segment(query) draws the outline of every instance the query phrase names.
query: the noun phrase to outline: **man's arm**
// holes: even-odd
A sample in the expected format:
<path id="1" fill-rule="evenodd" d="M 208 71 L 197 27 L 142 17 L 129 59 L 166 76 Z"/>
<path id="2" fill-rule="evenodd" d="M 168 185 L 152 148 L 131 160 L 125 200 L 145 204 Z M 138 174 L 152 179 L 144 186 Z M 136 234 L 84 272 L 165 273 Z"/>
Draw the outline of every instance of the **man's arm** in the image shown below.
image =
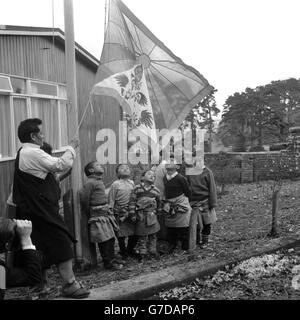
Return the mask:
<path id="1" fill-rule="evenodd" d="M 30 235 L 31 235 L 32 227 L 31 221 L 23 220 L 16 220 L 16 232 L 19 236 L 22 249 L 19 253 L 19 260 L 18 267 L 7 267 L 7 286 L 29 286 L 37 284 L 42 281 L 42 274 L 40 257 L 35 249 L 35 247 L 32 243 Z"/>
<path id="2" fill-rule="evenodd" d="M 40 149 L 36 149 L 34 154 L 34 158 L 35 158 L 41 170 L 51 172 L 60 172 L 71 169 L 75 158 L 76 156 L 75 150 L 70 146 L 68 146 L 67 149 L 64 154 L 60 157 L 54 157 L 48 154 L 42 150 Z"/>
<path id="3" fill-rule="evenodd" d="M 79 143 L 78 137 L 76 135 L 67 147 L 65 153 L 60 157 L 54 157 L 50 155 L 41 149 L 39 148 L 31 149 L 26 154 L 26 150 L 22 151 L 22 156 L 20 159 L 20 169 L 26 172 L 30 171 L 53 172 L 62 172 L 71 169 L 76 155 L 75 149 L 76 149 Z"/>

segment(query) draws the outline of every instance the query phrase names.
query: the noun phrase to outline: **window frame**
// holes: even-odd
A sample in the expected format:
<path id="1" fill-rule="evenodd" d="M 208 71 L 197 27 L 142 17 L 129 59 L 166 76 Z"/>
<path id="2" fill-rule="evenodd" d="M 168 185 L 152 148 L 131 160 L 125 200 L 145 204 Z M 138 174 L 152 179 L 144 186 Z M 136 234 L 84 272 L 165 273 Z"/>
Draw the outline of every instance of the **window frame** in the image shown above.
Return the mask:
<path id="1" fill-rule="evenodd" d="M 8 78 L 13 92 L 6 92 L 0 90 L 0 95 L 10 96 L 9 97 L 10 120 L 12 131 L 10 135 L 10 139 L 12 150 L 15 150 L 15 155 L 13 156 L 4 157 L 0 158 L 0 162 L 10 161 L 15 159 L 17 151 L 16 148 L 16 134 L 15 136 L 16 128 L 15 120 L 14 99 L 17 98 L 24 98 L 26 102 L 27 117 L 29 118 L 32 117 L 32 108 L 31 99 L 42 99 L 53 100 L 57 103 L 58 111 L 59 131 L 58 135 L 59 149 L 53 151 L 53 153 L 56 153 L 65 151 L 67 146 L 62 146 L 62 128 L 63 124 L 61 122 L 62 102 L 66 102 L 66 109 L 68 106 L 68 100 L 62 96 L 58 96 L 61 92 L 61 87 L 67 89 L 65 84 L 48 81 L 37 79 L 28 78 L 20 76 L 0 73 L 0 76 Z M 46 84 L 55 86 L 56 88 L 57 96 L 38 94 L 32 92 L 31 82 Z M 26 81 L 26 93 L 18 93 L 14 92 L 11 83 L 10 77 L 22 79 Z M 66 110 L 66 116 L 68 116 L 68 110 Z"/>
<path id="2" fill-rule="evenodd" d="M 9 76 L 2 74 L 0 74 L 1 79 L 2 78 L 6 78 L 8 81 L 9 85 L 11 89 L 9 90 L 1 89 L 1 86 L 0 89 L 0 94 L 5 95 L 10 95 L 8 94 L 13 93 L 13 89 L 11 81 Z"/>
<path id="3" fill-rule="evenodd" d="M 57 85 L 53 83 L 46 83 L 41 81 L 33 80 L 28 80 L 29 82 L 30 91 L 31 95 L 34 95 L 36 97 L 44 98 L 46 99 L 52 97 L 52 100 L 55 96 L 55 98 L 58 97 L 59 90 L 58 85 Z M 47 84 L 52 86 L 56 88 L 56 92 L 57 94 L 56 96 L 44 94 L 38 93 L 32 93 L 33 89 L 32 91 L 32 83 L 36 83 Z"/>

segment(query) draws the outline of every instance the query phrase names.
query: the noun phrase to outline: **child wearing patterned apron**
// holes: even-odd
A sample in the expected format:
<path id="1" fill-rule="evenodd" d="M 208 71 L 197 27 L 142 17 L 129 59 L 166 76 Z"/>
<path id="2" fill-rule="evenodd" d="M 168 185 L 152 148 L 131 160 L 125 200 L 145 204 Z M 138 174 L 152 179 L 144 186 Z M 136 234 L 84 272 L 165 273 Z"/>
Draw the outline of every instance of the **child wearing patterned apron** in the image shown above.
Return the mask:
<path id="1" fill-rule="evenodd" d="M 120 250 L 120 253 L 123 259 L 129 258 L 127 256 L 135 257 L 137 256 L 134 250 L 137 243 L 137 237 L 135 234 L 135 225 L 129 218 L 129 202 L 131 193 L 134 188 L 134 182 L 130 178 L 131 173 L 128 165 L 124 164 L 119 164 L 116 169 L 116 173 L 118 178 L 111 186 L 110 190 L 108 194 L 108 200 L 109 206 L 113 211 L 120 228 L 120 230 L 116 233 Z M 126 238 L 128 239 L 126 246 Z"/>
<path id="2" fill-rule="evenodd" d="M 142 262 L 147 257 L 159 258 L 159 254 L 157 252 L 157 232 L 161 229 L 156 215 L 160 213 L 161 200 L 160 202 L 160 191 L 154 186 L 155 174 L 152 170 L 148 170 L 142 173 L 143 180 L 140 184 L 136 185 L 131 194 L 129 209 L 130 209 L 130 216 L 133 221 L 136 221 L 136 227 L 135 231 L 138 238 L 138 242 L 137 246 Z"/>

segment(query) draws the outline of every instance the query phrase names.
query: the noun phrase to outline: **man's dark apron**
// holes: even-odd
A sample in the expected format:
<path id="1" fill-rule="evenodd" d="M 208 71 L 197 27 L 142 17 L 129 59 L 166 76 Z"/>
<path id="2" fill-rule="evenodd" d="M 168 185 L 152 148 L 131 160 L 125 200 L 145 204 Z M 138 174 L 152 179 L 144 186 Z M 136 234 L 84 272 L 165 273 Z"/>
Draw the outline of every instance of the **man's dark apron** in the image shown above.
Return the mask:
<path id="1" fill-rule="evenodd" d="M 19 165 L 20 149 L 17 154 L 15 164 L 15 168 L 13 188 L 13 201 L 17 204 L 16 219 L 26 219 L 32 221 L 33 228 L 31 237 L 34 244 L 38 250 L 42 251 L 43 255 L 43 265 L 45 269 L 53 264 L 64 262 L 73 258 L 73 253 L 72 242 L 75 244 L 76 240 L 68 230 L 62 218 L 59 214 L 59 202 L 61 190 L 53 174 L 49 172 L 44 180 L 24 172 L 19 169 Z"/>

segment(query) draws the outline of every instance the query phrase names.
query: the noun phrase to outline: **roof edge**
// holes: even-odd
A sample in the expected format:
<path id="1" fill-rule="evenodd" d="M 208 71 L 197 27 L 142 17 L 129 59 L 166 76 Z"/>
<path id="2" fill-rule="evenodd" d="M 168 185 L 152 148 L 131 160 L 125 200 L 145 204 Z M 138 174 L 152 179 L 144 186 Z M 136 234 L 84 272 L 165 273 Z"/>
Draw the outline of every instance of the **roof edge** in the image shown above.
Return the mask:
<path id="1" fill-rule="evenodd" d="M 65 41 L 65 34 L 60 28 L 38 27 L 27 26 L 5 25 L 0 25 L 0 35 L 28 35 L 35 36 L 54 36 L 60 38 L 64 43 Z M 96 66 L 98 67 L 100 63 L 101 62 L 80 45 L 76 42 L 75 43 L 75 50 L 86 58 Z"/>

